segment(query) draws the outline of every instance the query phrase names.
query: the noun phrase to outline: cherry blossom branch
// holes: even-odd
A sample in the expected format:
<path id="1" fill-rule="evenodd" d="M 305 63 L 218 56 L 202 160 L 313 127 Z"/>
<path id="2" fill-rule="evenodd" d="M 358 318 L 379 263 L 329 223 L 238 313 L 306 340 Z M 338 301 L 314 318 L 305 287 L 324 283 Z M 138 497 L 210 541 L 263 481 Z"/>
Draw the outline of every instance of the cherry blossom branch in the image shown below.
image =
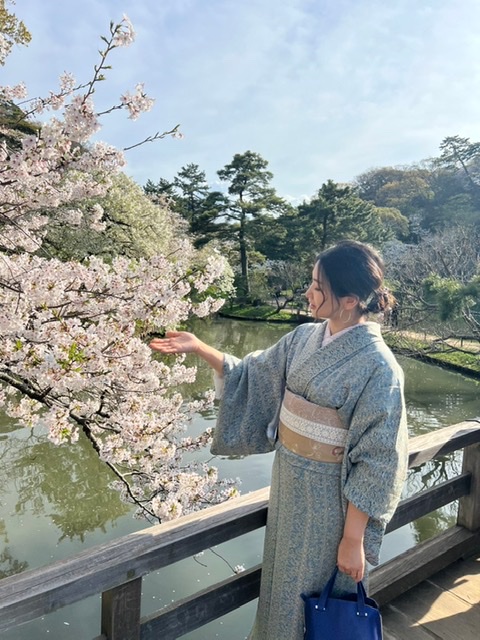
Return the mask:
<path id="1" fill-rule="evenodd" d="M 178 139 L 183 139 L 183 134 L 179 130 L 180 124 L 177 124 L 174 128 L 169 131 L 166 131 L 160 134 L 159 132 L 151 136 L 149 136 L 142 141 L 132 145 L 123 148 L 123 151 L 127 151 L 142 145 L 146 143 L 155 141 L 163 139 L 168 136 L 171 136 Z"/>

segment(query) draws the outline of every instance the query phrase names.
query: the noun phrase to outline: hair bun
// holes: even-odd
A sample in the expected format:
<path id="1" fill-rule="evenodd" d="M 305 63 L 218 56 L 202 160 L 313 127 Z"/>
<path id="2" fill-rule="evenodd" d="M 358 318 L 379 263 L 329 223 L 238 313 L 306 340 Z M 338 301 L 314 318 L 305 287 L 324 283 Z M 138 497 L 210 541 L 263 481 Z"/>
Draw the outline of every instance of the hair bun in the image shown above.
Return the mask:
<path id="1" fill-rule="evenodd" d="M 384 312 L 392 308 L 395 301 L 394 297 L 390 290 L 382 287 L 382 288 L 375 290 L 371 295 L 366 302 L 366 311 L 369 313 L 379 313 Z"/>

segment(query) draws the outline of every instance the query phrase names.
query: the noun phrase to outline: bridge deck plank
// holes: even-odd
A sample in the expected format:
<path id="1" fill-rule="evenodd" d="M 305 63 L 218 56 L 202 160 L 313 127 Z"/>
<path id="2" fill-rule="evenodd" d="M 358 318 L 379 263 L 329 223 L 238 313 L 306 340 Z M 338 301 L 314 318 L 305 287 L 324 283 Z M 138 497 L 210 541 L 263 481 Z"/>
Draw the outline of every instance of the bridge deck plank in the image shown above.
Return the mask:
<path id="1" fill-rule="evenodd" d="M 382 613 L 386 640 L 469 640 L 478 640 L 480 625 L 480 554 L 466 560 L 458 560 L 449 566 L 390 602 L 382 608 Z"/>

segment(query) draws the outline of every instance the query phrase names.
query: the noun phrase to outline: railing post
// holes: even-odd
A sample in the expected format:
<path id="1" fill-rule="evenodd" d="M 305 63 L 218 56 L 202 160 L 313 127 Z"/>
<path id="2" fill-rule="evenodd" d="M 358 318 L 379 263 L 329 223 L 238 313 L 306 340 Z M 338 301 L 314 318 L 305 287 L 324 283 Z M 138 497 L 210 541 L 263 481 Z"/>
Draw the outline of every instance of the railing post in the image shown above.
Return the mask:
<path id="1" fill-rule="evenodd" d="M 140 623 L 142 578 L 138 578 L 108 591 L 102 593 L 101 631 L 107 640 L 140 640 Z"/>
<path id="2" fill-rule="evenodd" d="M 466 496 L 462 497 L 459 502 L 459 507 L 457 520 L 457 524 L 462 526 L 471 531 L 475 531 L 480 529 L 480 444 L 476 443 L 465 448 L 463 455 L 463 473 L 471 473 L 471 486 L 470 493 Z"/>

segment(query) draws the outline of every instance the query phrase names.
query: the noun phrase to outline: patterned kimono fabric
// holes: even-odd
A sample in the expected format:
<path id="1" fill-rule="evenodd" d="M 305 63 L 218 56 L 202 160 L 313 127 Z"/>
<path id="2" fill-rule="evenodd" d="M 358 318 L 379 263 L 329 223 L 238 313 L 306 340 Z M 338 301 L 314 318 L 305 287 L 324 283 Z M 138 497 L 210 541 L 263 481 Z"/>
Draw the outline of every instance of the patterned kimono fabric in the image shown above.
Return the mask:
<path id="1" fill-rule="evenodd" d="M 243 361 L 226 355 L 224 371 L 225 387 L 212 446 L 212 453 L 244 455 L 275 450 L 264 549 L 260 595 L 255 622 L 248 640 L 301 640 L 304 634 L 302 593 L 320 592 L 332 573 L 343 531 L 346 505 L 349 500 L 370 516 L 364 543 L 367 560 L 376 565 L 384 529 L 398 502 L 406 470 L 407 444 L 401 370 L 381 337 L 379 326 L 372 322 L 356 326 L 322 348 L 325 324 L 303 324 L 266 351 L 249 354 Z M 357 591 L 355 581 L 340 572 L 334 586 L 337 594 Z"/>

